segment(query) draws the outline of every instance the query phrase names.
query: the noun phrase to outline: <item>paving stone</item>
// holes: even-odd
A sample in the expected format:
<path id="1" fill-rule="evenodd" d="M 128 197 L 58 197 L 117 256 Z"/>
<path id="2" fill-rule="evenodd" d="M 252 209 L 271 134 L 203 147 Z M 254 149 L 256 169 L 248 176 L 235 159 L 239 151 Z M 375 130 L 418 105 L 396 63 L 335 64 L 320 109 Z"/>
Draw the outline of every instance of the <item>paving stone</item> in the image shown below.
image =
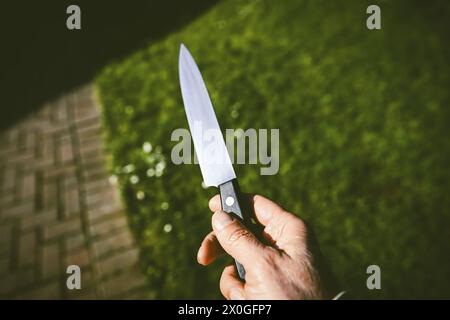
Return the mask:
<path id="1" fill-rule="evenodd" d="M 85 183 L 84 187 L 87 194 L 89 194 L 97 192 L 104 190 L 110 190 L 111 186 L 109 183 L 108 179 L 106 179 L 103 177 L 99 178 L 90 180 Z"/>
<path id="2" fill-rule="evenodd" d="M 5 192 L 5 191 L 12 190 L 15 186 L 16 170 L 15 166 L 9 165 L 4 168 L 3 175 L 2 187 L 1 190 Z"/>
<path id="3" fill-rule="evenodd" d="M 23 217 L 21 220 L 20 227 L 22 231 L 22 232 L 26 232 L 37 227 L 46 226 L 44 225 L 50 224 L 55 221 L 56 221 L 57 217 L 56 209 L 54 208 L 52 209 L 46 209 L 37 213 L 36 212 Z"/>
<path id="4" fill-rule="evenodd" d="M 98 289 L 97 286 L 98 288 L 99 279 L 98 279 L 96 274 L 89 268 L 85 268 L 81 270 L 81 291 L 90 291 L 92 290 L 94 291 Z M 69 292 L 73 292 L 76 290 L 65 290 Z M 75 291 L 80 292 L 79 289 Z M 92 293 L 96 294 L 96 291 Z"/>
<path id="5" fill-rule="evenodd" d="M 9 261 L 9 259 L 11 255 L 12 244 L 13 238 L 12 239 L 13 233 L 13 225 L 11 224 L 7 224 L 5 225 L 0 225 L 0 257 L 3 257 Z"/>
<path id="6" fill-rule="evenodd" d="M 90 225 L 90 232 L 93 238 L 112 234 L 117 230 L 127 226 L 127 221 L 126 217 L 122 214 L 114 215 L 110 217 L 110 218 L 100 222 L 93 224 Z"/>
<path id="7" fill-rule="evenodd" d="M 87 118 L 99 116 L 99 112 L 96 108 L 92 108 L 92 99 L 89 97 L 78 97 L 78 98 L 75 105 L 75 115 L 76 121 L 79 121 Z"/>
<path id="8" fill-rule="evenodd" d="M 42 190 L 43 198 L 43 207 L 46 208 L 54 208 L 56 207 L 57 199 L 57 184 L 56 179 L 46 179 L 44 178 L 43 186 L 41 186 Z"/>
<path id="9" fill-rule="evenodd" d="M 8 130 L 0 133 L 0 244 L 0 298 L 29 299 L 84 299 L 107 298 L 139 298 L 148 292 L 144 287 L 145 279 L 137 268 L 138 252 L 119 198 L 117 186 L 110 184 L 104 145 L 101 130 L 100 111 L 93 96 L 92 85 L 88 84 L 45 104 L 40 109 L 24 118 Z M 71 264 L 79 265 L 82 269 L 82 290 L 69 291 L 61 281 L 67 278 L 66 267 Z"/>
<path id="10" fill-rule="evenodd" d="M 88 122 L 78 126 L 77 129 L 77 133 L 80 140 L 81 141 L 94 137 L 98 138 L 99 137 L 101 136 L 101 125 L 100 121 L 94 121 L 90 123 Z"/>
<path id="11" fill-rule="evenodd" d="M 34 203 L 33 199 L 30 199 L 14 204 L 9 207 L 5 208 L 2 208 L 2 218 L 13 218 L 18 219 L 33 213 L 34 211 Z"/>
<path id="12" fill-rule="evenodd" d="M 119 250 L 128 248 L 132 247 L 133 243 L 133 239 L 128 228 L 124 228 L 115 232 L 108 237 L 104 237 L 97 240 L 93 242 L 94 251 L 97 257 L 100 258 L 111 253 Z"/>
<path id="13" fill-rule="evenodd" d="M 59 281 L 55 281 L 42 285 L 40 285 L 36 288 L 30 290 L 24 293 L 18 295 L 16 298 L 22 300 L 45 300 L 56 299 L 60 298 L 61 294 L 61 285 Z"/>
<path id="14" fill-rule="evenodd" d="M 77 173 L 77 167 L 71 163 L 68 163 L 63 165 L 61 164 L 48 170 L 45 170 L 44 175 L 44 180 L 49 181 L 49 180 L 53 180 L 58 177 L 75 177 Z"/>
<path id="15" fill-rule="evenodd" d="M 35 281 L 34 270 L 30 269 L 26 269 L 28 270 L 23 270 L 12 272 L 7 273 L 4 277 L 0 279 L 1 286 L 0 287 L 0 298 L 2 295 L 11 296 L 15 293 L 33 285 Z"/>
<path id="16" fill-rule="evenodd" d="M 6 274 L 8 273 L 9 269 L 10 262 L 8 258 L 5 256 L 0 256 L 0 278 L 4 276 L 8 276 Z"/>
<path id="17" fill-rule="evenodd" d="M 81 146 L 79 151 L 81 156 L 84 157 L 90 154 L 90 153 L 102 151 L 104 150 L 104 146 L 102 141 L 101 141 L 100 137 L 90 137 L 81 141 L 80 142 Z"/>
<path id="18" fill-rule="evenodd" d="M 101 284 L 103 287 L 106 298 L 117 298 L 122 296 L 126 297 L 126 293 L 138 288 L 142 288 L 146 286 L 146 281 L 144 277 L 136 272 L 132 273 L 123 273 L 112 277 L 105 281 Z"/>
<path id="19" fill-rule="evenodd" d="M 76 233 L 82 233 L 81 221 L 76 217 L 71 219 L 46 225 L 43 228 L 43 237 L 45 241 L 54 239 L 55 238 L 67 235 L 72 235 Z"/>
<path id="20" fill-rule="evenodd" d="M 58 162 L 64 163 L 69 162 L 73 160 L 73 152 L 70 134 L 65 136 L 59 137 L 57 144 L 58 146 Z"/>
<path id="21" fill-rule="evenodd" d="M 29 173 L 23 176 L 22 179 L 22 183 L 20 193 L 21 193 L 21 197 L 20 197 L 22 200 L 26 199 L 33 198 L 35 194 L 35 176 L 34 171 L 33 173 Z"/>
<path id="22" fill-rule="evenodd" d="M 83 247 L 82 248 L 68 252 L 66 256 L 65 261 L 64 267 L 66 268 L 71 265 L 76 265 L 80 267 L 81 268 L 83 268 L 89 265 L 90 261 L 89 253 L 88 252 L 87 248 Z"/>
<path id="23" fill-rule="evenodd" d="M 86 246 L 86 243 L 84 234 L 80 233 L 73 236 L 69 236 L 65 238 L 65 248 L 66 252 L 76 250 Z"/>
<path id="24" fill-rule="evenodd" d="M 22 268 L 34 265 L 37 250 L 36 249 L 36 235 L 33 231 L 20 235 L 19 244 L 19 267 Z"/>
<path id="25" fill-rule="evenodd" d="M 106 189 L 102 189 L 97 192 L 93 192 L 86 195 L 86 202 L 89 207 L 95 208 L 102 205 L 106 203 L 109 203 L 118 204 L 118 196 L 117 191 L 111 188 L 104 188 Z"/>
<path id="26" fill-rule="evenodd" d="M 115 214 L 120 208 L 119 207 L 116 203 L 112 202 L 102 201 L 102 203 L 91 206 L 88 207 L 89 211 L 88 215 L 89 223 L 96 223 L 98 220 L 107 218 L 108 217 Z"/>
<path id="27" fill-rule="evenodd" d="M 52 278 L 59 277 L 62 271 L 60 267 L 60 252 L 58 243 L 53 243 L 51 244 L 47 244 L 42 247 L 42 266 L 41 270 L 43 279 L 47 279 Z"/>
<path id="28" fill-rule="evenodd" d="M 134 248 L 128 250 L 117 253 L 104 259 L 99 262 L 99 272 L 102 277 L 112 274 L 118 271 L 124 270 L 133 266 L 137 265 L 138 255 L 138 250 Z"/>
<path id="29" fill-rule="evenodd" d="M 15 199 L 15 196 L 13 192 L 2 192 L 0 195 L 0 208 L 4 208 L 7 209 Z"/>
<path id="30" fill-rule="evenodd" d="M 83 178 L 89 181 L 92 180 L 100 180 L 98 179 L 104 180 L 108 179 L 109 175 L 107 170 L 106 169 L 105 164 L 102 160 L 102 163 L 99 163 L 88 166 L 83 172 Z"/>
<path id="31" fill-rule="evenodd" d="M 68 117 L 66 106 L 66 100 L 65 96 L 62 96 L 52 104 L 51 111 L 51 113 L 52 121 L 56 123 L 65 122 L 67 121 Z"/>
<path id="32" fill-rule="evenodd" d="M 11 223 L 3 223 L 5 224 L 0 224 L 0 247 L 5 246 L 10 243 L 11 243 L 12 239 L 13 224 Z"/>
<path id="33" fill-rule="evenodd" d="M 65 198 L 64 200 L 66 205 L 65 208 L 66 212 L 66 216 L 68 216 L 79 213 L 80 211 L 80 207 L 79 192 L 77 188 L 70 188 L 68 191 L 66 188 L 64 196 Z"/>

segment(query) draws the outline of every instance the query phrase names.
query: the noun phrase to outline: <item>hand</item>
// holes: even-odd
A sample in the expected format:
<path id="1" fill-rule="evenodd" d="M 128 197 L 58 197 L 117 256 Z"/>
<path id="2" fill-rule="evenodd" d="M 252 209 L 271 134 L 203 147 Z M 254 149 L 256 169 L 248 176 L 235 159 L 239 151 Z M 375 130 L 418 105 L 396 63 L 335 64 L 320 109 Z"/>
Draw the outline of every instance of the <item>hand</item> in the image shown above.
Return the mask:
<path id="1" fill-rule="evenodd" d="M 293 214 L 286 211 L 275 203 L 259 195 L 250 196 L 257 220 L 264 226 L 263 237 L 266 243 L 261 242 L 236 219 L 221 210 L 220 197 L 217 195 L 210 200 L 209 205 L 211 211 L 215 212 L 212 218 L 213 231 L 206 236 L 201 245 L 197 256 L 198 262 L 203 265 L 208 265 L 225 252 L 229 254 L 243 265 L 246 271 L 246 281 L 242 282 L 238 275 L 234 263 L 224 268 L 220 281 L 220 289 L 225 298 L 231 299 L 332 299 L 336 294 L 333 278 L 323 262 L 323 258 L 310 231 L 302 220 Z"/>

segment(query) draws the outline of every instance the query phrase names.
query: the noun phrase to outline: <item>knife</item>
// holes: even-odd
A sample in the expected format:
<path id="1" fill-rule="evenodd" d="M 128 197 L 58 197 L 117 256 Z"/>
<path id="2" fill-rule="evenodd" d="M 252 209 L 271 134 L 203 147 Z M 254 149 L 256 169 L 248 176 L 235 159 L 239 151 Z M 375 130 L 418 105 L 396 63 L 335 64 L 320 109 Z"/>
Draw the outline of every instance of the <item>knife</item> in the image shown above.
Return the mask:
<path id="1" fill-rule="evenodd" d="M 252 230 L 255 222 L 253 210 L 248 210 L 248 206 L 240 191 L 239 186 L 213 107 L 207 89 L 200 72 L 194 60 L 186 47 L 181 43 L 179 55 L 179 71 L 180 85 L 186 114 L 194 145 L 195 150 L 202 174 L 205 186 L 214 186 L 219 188 L 222 209 L 236 218 L 246 227 Z M 240 278 L 245 281 L 245 269 L 239 262 L 235 261 L 236 267 Z"/>

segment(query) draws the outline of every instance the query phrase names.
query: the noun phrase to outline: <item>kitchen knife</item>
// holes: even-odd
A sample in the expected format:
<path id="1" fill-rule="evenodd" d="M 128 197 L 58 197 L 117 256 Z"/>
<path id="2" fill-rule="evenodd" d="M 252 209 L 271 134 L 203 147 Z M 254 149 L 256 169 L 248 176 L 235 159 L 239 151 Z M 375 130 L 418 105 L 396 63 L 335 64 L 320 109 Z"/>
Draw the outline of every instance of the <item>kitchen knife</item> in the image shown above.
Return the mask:
<path id="1" fill-rule="evenodd" d="M 253 211 L 246 208 L 246 201 L 242 199 L 238 183 L 214 110 L 206 87 L 200 72 L 193 58 L 185 46 L 181 43 L 179 55 L 179 74 L 182 96 L 192 138 L 205 185 L 219 187 L 222 209 L 241 221 L 241 222 L 252 231 L 252 224 L 256 221 L 253 217 Z M 245 281 L 245 272 L 244 268 L 240 263 L 235 261 L 238 273 L 241 279 Z"/>

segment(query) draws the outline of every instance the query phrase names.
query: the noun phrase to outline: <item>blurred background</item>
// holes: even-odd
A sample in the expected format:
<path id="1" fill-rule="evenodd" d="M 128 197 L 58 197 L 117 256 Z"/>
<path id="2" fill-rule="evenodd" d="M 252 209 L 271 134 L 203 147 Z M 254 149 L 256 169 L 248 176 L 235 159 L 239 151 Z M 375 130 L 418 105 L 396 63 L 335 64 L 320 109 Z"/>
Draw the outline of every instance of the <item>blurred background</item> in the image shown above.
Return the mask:
<path id="1" fill-rule="evenodd" d="M 207 268 L 197 265 L 196 254 L 202 239 L 210 230 L 209 198 L 218 191 L 203 188 L 199 166 L 171 164 L 170 153 L 176 143 L 169 140 L 174 129 L 187 127 L 178 81 L 178 52 L 181 41 L 190 49 L 202 72 L 222 128 L 280 129 L 280 170 L 276 176 L 261 176 L 258 165 L 235 165 L 243 191 L 263 194 L 312 223 L 321 247 L 342 287 L 356 298 L 387 299 L 412 298 L 450 298 L 450 268 L 449 247 L 450 199 L 449 56 L 450 5 L 443 1 L 284 0 L 175 1 L 77 2 L 81 9 L 81 30 L 71 32 L 66 27 L 68 1 L 3 4 L 0 29 L 2 33 L 2 86 L 0 172 L 0 298 L 163 298 L 202 299 L 221 298 L 217 283 L 227 257 Z M 71 291 L 66 288 L 66 267 L 72 263 L 82 266 L 82 290 Z M 371 4 L 380 5 L 382 30 L 366 29 L 366 8 Z M 367 290 L 367 267 L 374 264 L 380 266 L 382 290 Z"/>

